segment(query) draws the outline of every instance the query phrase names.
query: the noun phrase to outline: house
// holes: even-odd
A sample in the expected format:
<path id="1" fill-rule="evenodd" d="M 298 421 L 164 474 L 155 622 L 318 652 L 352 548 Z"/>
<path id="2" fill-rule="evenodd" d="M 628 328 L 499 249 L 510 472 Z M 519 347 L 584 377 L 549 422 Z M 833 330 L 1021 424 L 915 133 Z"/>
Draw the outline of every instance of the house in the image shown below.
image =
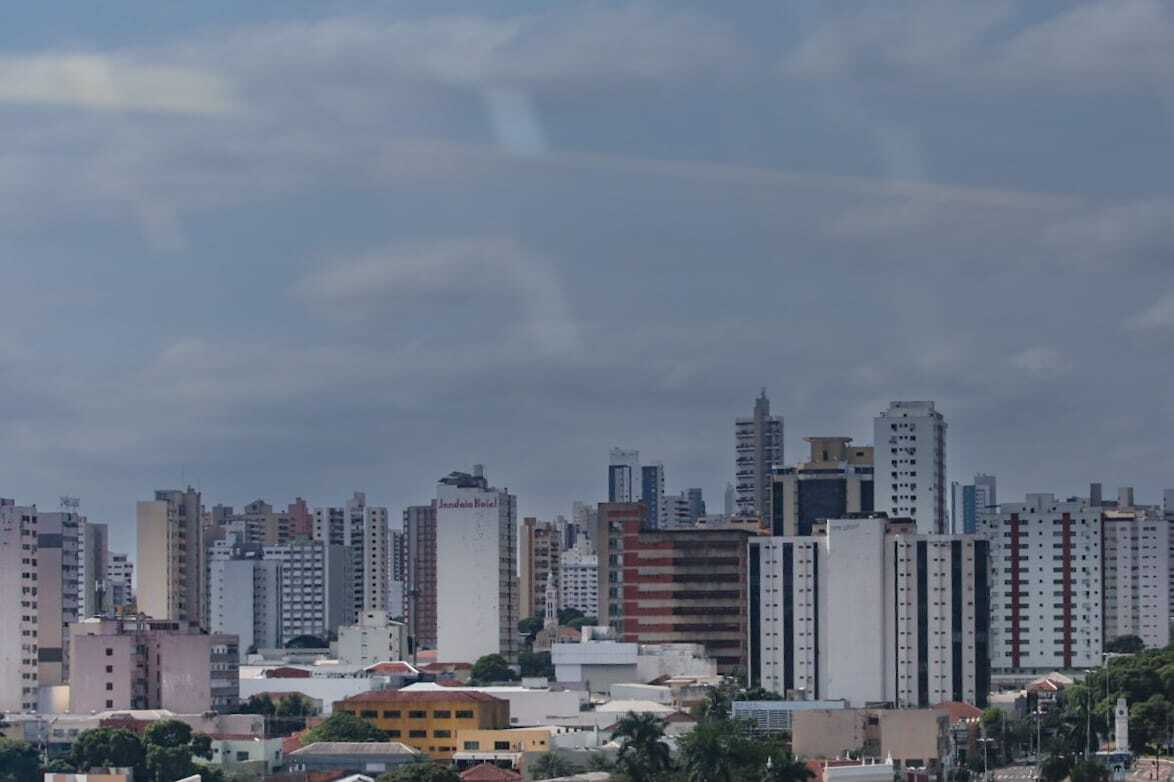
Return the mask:
<path id="1" fill-rule="evenodd" d="M 291 752 L 286 756 L 290 770 L 295 772 L 332 771 L 338 770 L 377 776 L 399 766 L 424 761 L 423 753 L 399 742 L 316 742 Z"/>

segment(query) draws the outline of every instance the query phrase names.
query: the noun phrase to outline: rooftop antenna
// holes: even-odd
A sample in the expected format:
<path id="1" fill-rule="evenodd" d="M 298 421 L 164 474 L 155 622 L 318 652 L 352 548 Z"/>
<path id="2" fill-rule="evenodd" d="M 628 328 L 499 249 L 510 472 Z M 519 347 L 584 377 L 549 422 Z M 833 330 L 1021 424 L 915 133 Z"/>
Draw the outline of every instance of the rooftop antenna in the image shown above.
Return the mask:
<path id="1" fill-rule="evenodd" d="M 61 511 L 71 513 L 77 513 L 80 507 L 80 498 L 68 496 L 60 496 L 59 501 L 59 507 Z"/>

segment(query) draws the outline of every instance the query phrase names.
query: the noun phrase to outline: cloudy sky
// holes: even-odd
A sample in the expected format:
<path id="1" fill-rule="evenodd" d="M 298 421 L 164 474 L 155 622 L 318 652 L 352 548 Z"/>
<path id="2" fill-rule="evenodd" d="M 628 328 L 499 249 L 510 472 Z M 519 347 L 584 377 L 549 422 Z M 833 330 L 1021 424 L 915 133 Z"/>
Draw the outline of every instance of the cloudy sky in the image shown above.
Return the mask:
<path id="1" fill-rule="evenodd" d="M 0 23 L 0 495 L 55 508 L 59 494 L 78 495 L 91 518 L 115 525 L 115 545 L 132 546 L 134 501 L 159 488 L 195 483 L 211 502 L 338 502 L 356 488 L 389 507 L 427 501 L 440 474 L 483 461 L 492 480 L 517 492 L 523 514 L 550 515 L 605 492 L 607 447 L 621 443 L 665 463 L 671 491 L 701 485 L 715 506 L 733 467 L 732 423 L 764 385 L 787 422 L 788 460 L 799 454 L 805 434 L 871 436 L 871 419 L 892 398 L 936 399 L 949 421 L 949 477 L 996 472 L 1004 499 L 1032 489 L 1074 494 L 1092 480 L 1137 486 L 1140 500 L 1155 501 L 1174 479 L 1174 15 L 1161 0 L 974 2 L 514 2 L 282 0 L 86 1 L 61 19 L 54 4 L 14 3 Z"/>

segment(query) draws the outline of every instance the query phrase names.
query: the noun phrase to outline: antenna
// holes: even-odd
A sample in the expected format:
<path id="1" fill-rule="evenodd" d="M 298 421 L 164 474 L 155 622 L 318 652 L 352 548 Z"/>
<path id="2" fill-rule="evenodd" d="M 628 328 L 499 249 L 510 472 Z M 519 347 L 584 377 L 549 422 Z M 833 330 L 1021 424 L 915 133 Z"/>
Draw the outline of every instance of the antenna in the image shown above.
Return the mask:
<path id="1" fill-rule="evenodd" d="M 80 498 L 68 496 L 60 496 L 59 501 L 59 506 L 62 511 L 76 513 L 80 507 Z"/>

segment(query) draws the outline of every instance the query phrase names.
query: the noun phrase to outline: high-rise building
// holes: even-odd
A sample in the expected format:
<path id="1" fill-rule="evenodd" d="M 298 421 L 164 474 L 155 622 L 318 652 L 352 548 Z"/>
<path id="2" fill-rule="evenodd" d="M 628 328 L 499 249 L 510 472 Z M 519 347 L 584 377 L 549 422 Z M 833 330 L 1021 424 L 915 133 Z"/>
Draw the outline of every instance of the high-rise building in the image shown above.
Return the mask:
<path id="1" fill-rule="evenodd" d="M 386 612 L 392 618 L 403 619 L 406 615 L 407 553 L 407 541 L 405 532 L 400 529 L 390 529 L 388 535 L 388 561 L 390 570 L 388 582 L 388 593 L 385 603 L 387 607 Z"/>
<path id="2" fill-rule="evenodd" d="M 876 478 L 874 503 L 876 510 L 885 512 L 891 517 L 911 518 L 917 522 L 919 533 L 938 534 L 946 532 L 946 422 L 932 401 L 895 401 L 874 420 L 875 474 Z"/>
<path id="3" fill-rule="evenodd" d="M 735 491 L 733 483 L 727 482 L 724 492 L 723 501 L 723 514 L 728 517 L 734 515 L 736 510 Z"/>
<path id="4" fill-rule="evenodd" d="M 483 655 L 497 653 L 516 661 L 519 646 L 518 626 L 519 616 L 518 580 L 516 575 L 517 545 L 516 498 L 506 490 L 491 488 L 479 464 L 472 473 L 454 472 L 438 481 L 436 504 L 437 655 L 441 661 L 474 662 Z"/>
<path id="5" fill-rule="evenodd" d="M 134 565 L 126 553 L 109 552 L 106 565 L 106 595 L 110 610 L 114 614 L 121 614 L 134 604 Z"/>
<path id="6" fill-rule="evenodd" d="M 206 634 L 197 626 L 170 620 L 90 618 L 70 626 L 71 645 L 78 669 L 87 673 L 72 679 L 69 690 L 70 710 L 74 714 L 133 709 L 165 709 L 178 713 L 232 713 L 239 704 L 239 642 L 235 635 Z"/>
<path id="7" fill-rule="evenodd" d="M 78 620 L 80 601 L 78 574 L 79 528 L 84 518 L 74 511 L 38 512 L 38 534 L 36 560 L 37 576 L 38 623 L 36 636 L 38 647 L 38 682 L 41 687 L 65 684 L 69 681 L 68 626 Z"/>
<path id="8" fill-rule="evenodd" d="M 660 520 L 657 526 L 648 529 L 678 529 L 693 526 L 697 520 L 692 516 L 692 508 L 689 496 L 683 493 L 675 495 L 664 495 L 661 499 Z"/>
<path id="9" fill-rule="evenodd" d="M 330 545 L 320 540 L 296 540 L 289 543 L 264 547 L 264 559 L 280 565 L 280 608 L 281 618 L 279 636 L 284 644 L 301 635 L 324 639 L 342 625 L 354 623 L 357 615 L 354 608 L 354 581 L 350 547 L 341 545 Z"/>
<path id="10" fill-rule="evenodd" d="M 663 502 L 665 495 L 665 473 L 663 464 L 657 463 L 641 466 L 642 480 L 640 499 L 644 504 L 646 509 L 646 523 L 649 528 L 655 528 L 661 525 L 664 519 Z"/>
<path id="11" fill-rule="evenodd" d="M 406 542 L 405 616 L 411 649 L 435 649 L 437 636 L 437 551 L 436 512 L 435 505 L 408 506 L 403 512 L 403 525 Z"/>
<path id="12" fill-rule="evenodd" d="M 1053 494 L 1028 494 L 1023 503 L 1004 503 L 978 516 L 979 533 L 991 543 L 991 667 L 997 671 L 1029 672 L 1092 667 L 1101 664 L 1103 628 L 1102 575 L 1102 509 L 1081 499 L 1057 500 Z"/>
<path id="13" fill-rule="evenodd" d="M 769 400 L 764 389 L 755 402 L 753 415 L 749 417 L 738 417 L 735 422 L 735 486 L 737 515 L 756 516 L 764 520 L 771 518 L 771 498 L 770 475 L 774 466 L 783 464 L 784 457 L 784 425 L 782 416 L 771 416 Z"/>
<path id="14" fill-rule="evenodd" d="M 204 608 L 206 569 L 200 493 L 189 486 L 185 491 L 175 490 L 156 491 L 154 501 L 138 501 L 136 511 L 137 534 L 138 610 L 150 618 L 204 625 L 206 620 Z"/>
<path id="15" fill-rule="evenodd" d="M 974 534 L 977 528 L 977 519 L 979 514 L 997 505 L 997 482 L 994 476 L 979 473 L 971 484 L 951 483 L 951 529 L 958 534 Z"/>
<path id="16" fill-rule="evenodd" d="M 1098 507 L 1102 505 L 1103 501 L 1103 485 L 1099 482 L 1090 482 L 1089 499 L 1089 504 L 1094 507 Z"/>
<path id="17" fill-rule="evenodd" d="M 91 523 L 82 518 L 79 522 L 79 543 L 78 566 L 79 598 L 79 617 L 85 617 L 106 614 L 110 608 L 106 593 L 107 587 L 106 563 L 108 556 L 108 528 L 106 524 Z"/>
<path id="18" fill-rule="evenodd" d="M 984 705 L 990 688 L 987 597 L 988 591 L 988 542 L 974 536 L 920 535 L 912 521 L 863 518 L 817 521 L 815 535 L 750 538 L 749 571 L 749 669 L 751 684 L 808 699 L 843 699 L 858 707 L 870 702 L 889 702 L 899 707 L 926 707 L 948 700 Z"/>
<path id="19" fill-rule="evenodd" d="M 209 632 L 237 635 L 239 642 L 239 650 L 242 660 L 253 649 L 281 648 L 282 644 L 282 574 L 280 558 L 265 559 L 262 545 L 257 543 L 240 543 L 233 540 L 215 541 L 209 551 Z"/>
<path id="20" fill-rule="evenodd" d="M 1102 554 L 1104 602 L 1103 620 L 1104 624 L 1103 640 L 1107 644 L 1118 637 L 1130 635 L 1139 636 L 1148 648 L 1163 648 L 1170 642 L 1169 561 L 1170 536 L 1169 525 L 1158 508 L 1130 507 L 1103 510 Z"/>
<path id="21" fill-rule="evenodd" d="M 747 636 L 746 607 L 747 541 L 753 534 L 745 530 L 729 528 L 689 528 L 677 530 L 649 530 L 643 526 L 644 509 L 641 503 L 607 503 L 599 505 L 599 622 L 615 627 L 622 641 L 644 643 L 693 643 L 703 645 L 722 673 L 729 673 L 745 665 Z"/>
<path id="22" fill-rule="evenodd" d="M 287 506 L 286 516 L 288 517 L 288 539 L 276 541 L 282 543 L 297 539 L 310 539 L 313 535 L 313 514 L 305 500 L 298 496 L 294 502 Z"/>
<path id="23" fill-rule="evenodd" d="M 519 613 L 524 618 L 535 616 L 540 613 L 545 586 L 549 577 L 554 577 L 556 584 L 559 580 L 560 556 L 562 548 L 562 537 L 560 529 L 552 522 L 541 522 L 532 516 L 522 520 L 519 541 Z"/>
<path id="24" fill-rule="evenodd" d="M 685 493 L 688 498 L 690 523 L 695 523 L 703 517 L 707 515 L 705 502 L 702 488 L 688 488 Z"/>
<path id="25" fill-rule="evenodd" d="M 595 504 L 578 501 L 572 502 L 572 517 L 565 546 L 569 548 L 575 545 L 579 537 L 585 537 L 590 541 L 595 533 L 597 525 L 597 508 Z"/>
<path id="26" fill-rule="evenodd" d="M 586 538 L 580 538 L 573 547 L 560 553 L 559 593 L 563 607 L 576 609 L 588 616 L 595 616 L 598 610 L 599 584 L 599 559 Z"/>
<path id="27" fill-rule="evenodd" d="M 874 509 L 874 483 L 873 448 L 869 446 L 853 446 L 849 437 L 807 437 L 805 441 L 810 444 L 810 461 L 793 467 L 776 468 L 771 476 L 772 498 L 772 516 L 769 520 L 772 533 L 777 536 L 809 535 L 815 523 L 820 520 L 843 518 L 852 514 L 871 513 Z"/>
<path id="28" fill-rule="evenodd" d="M 354 492 L 343 507 L 330 507 L 316 508 L 313 512 L 313 537 L 332 545 L 343 545 L 350 548 L 354 581 L 354 611 L 356 617 L 367 611 L 388 611 L 386 603 L 390 570 L 388 544 L 388 512 L 385 507 L 369 506 L 364 492 Z"/>
<path id="29" fill-rule="evenodd" d="M 36 508 L 31 506 L 16 506 L 13 500 L 0 498 L 0 616 L 4 617 L 0 624 L 0 713 L 36 711 L 38 701 L 38 567 L 33 564 L 37 559 L 39 526 Z"/>
<path id="30" fill-rule="evenodd" d="M 642 474 L 640 470 L 639 451 L 613 447 L 608 454 L 610 458 L 608 472 L 608 496 L 610 502 L 633 502 L 639 500 L 640 484 Z"/>

